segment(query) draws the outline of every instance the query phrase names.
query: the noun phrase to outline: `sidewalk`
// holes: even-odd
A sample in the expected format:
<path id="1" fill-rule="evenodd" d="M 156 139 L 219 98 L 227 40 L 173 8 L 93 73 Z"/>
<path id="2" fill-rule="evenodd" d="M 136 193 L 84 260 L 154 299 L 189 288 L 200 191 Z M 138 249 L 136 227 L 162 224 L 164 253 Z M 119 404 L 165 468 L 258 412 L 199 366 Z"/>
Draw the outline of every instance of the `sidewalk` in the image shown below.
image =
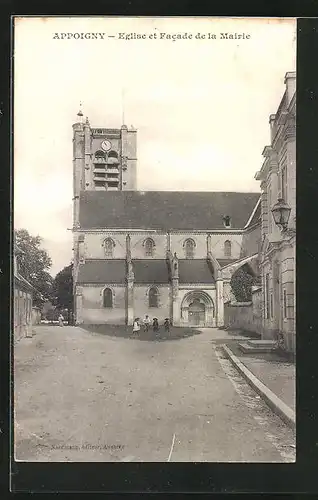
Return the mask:
<path id="1" fill-rule="evenodd" d="M 232 343 L 227 345 L 232 352 L 252 373 L 256 377 L 266 386 L 291 409 L 295 412 L 295 386 L 296 368 L 294 363 L 287 361 L 277 354 L 275 353 L 264 353 L 246 354 L 242 352 L 237 344 Z"/>

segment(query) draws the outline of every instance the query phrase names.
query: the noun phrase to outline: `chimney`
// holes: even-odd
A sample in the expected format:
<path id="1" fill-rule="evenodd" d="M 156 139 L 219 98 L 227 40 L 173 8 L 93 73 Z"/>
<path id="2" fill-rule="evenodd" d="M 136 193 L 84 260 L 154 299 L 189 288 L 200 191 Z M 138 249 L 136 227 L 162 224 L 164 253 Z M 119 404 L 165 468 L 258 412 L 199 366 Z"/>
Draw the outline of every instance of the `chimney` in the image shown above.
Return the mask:
<path id="1" fill-rule="evenodd" d="M 284 82 L 286 86 L 287 98 L 287 105 L 288 107 L 296 91 L 296 72 L 287 72 L 285 76 L 285 78 Z"/>
<path id="2" fill-rule="evenodd" d="M 275 122 L 276 116 L 275 114 L 271 114 L 269 117 L 270 131 L 271 143 L 272 143 L 275 137 L 276 133 L 276 129 Z"/>

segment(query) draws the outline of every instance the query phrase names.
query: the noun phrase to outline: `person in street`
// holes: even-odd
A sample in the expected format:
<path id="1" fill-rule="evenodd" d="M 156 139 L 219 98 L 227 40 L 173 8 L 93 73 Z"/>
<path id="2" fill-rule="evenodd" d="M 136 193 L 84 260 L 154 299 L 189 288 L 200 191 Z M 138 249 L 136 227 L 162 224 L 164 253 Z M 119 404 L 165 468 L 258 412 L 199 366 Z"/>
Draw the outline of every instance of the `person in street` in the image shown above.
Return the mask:
<path id="1" fill-rule="evenodd" d="M 165 330 L 168 334 L 170 331 L 170 322 L 169 318 L 165 318 L 164 323 Z"/>
<path id="2" fill-rule="evenodd" d="M 134 322 L 133 323 L 133 329 L 132 336 L 137 335 L 139 333 L 140 329 L 140 327 L 139 318 L 135 318 Z"/>
<path id="3" fill-rule="evenodd" d="M 143 318 L 144 327 L 144 331 L 147 332 L 148 332 L 149 328 L 151 322 L 149 317 L 146 313 L 144 320 Z"/>
<path id="4" fill-rule="evenodd" d="M 159 325 L 158 320 L 159 319 L 155 318 L 153 320 L 153 330 L 156 334 L 159 330 Z"/>
<path id="5" fill-rule="evenodd" d="M 60 315 L 58 317 L 59 326 L 62 327 L 64 326 L 64 318 L 62 314 L 60 312 Z"/>

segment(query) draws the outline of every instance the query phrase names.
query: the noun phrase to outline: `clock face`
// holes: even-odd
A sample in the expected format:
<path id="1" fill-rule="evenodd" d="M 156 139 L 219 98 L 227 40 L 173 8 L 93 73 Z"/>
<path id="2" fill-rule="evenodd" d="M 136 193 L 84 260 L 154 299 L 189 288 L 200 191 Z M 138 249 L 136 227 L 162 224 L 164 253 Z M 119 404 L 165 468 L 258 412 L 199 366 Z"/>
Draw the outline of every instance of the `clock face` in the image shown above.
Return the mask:
<path id="1" fill-rule="evenodd" d="M 104 140 L 101 144 L 101 148 L 105 151 L 109 151 L 111 149 L 111 145 L 112 146 L 110 141 L 108 140 Z"/>

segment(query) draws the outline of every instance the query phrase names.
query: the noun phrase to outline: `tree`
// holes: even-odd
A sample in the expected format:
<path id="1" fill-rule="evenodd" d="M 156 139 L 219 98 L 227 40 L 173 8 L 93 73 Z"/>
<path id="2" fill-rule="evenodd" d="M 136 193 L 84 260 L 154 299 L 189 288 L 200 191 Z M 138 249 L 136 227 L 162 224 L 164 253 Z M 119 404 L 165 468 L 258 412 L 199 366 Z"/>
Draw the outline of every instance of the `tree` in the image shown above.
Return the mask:
<path id="1" fill-rule="evenodd" d="M 25 279 L 31 283 L 35 289 L 33 297 L 33 303 L 38 306 L 41 306 L 45 300 L 49 300 L 51 297 L 53 278 L 48 272 L 53 262 L 45 249 L 41 248 L 42 240 L 41 236 L 33 236 L 25 229 L 20 229 L 15 231 L 15 242 L 16 244 L 22 252 L 19 256 L 19 272 Z"/>
<path id="2" fill-rule="evenodd" d="M 245 267 L 241 267 L 232 276 L 230 284 L 235 297 L 236 301 L 241 302 L 248 302 L 252 300 L 252 286 L 258 283 L 258 278 L 253 276 Z"/>
<path id="3" fill-rule="evenodd" d="M 54 305 L 61 309 L 66 309 L 68 314 L 68 322 L 70 325 L 73 309 L 73 279 L 72 275 L 73 271 L 73 264 L 71 263 L 70 265 L 63 268 L 56 276 L 54 280 L 52 289 L 54 298 Z"/>

